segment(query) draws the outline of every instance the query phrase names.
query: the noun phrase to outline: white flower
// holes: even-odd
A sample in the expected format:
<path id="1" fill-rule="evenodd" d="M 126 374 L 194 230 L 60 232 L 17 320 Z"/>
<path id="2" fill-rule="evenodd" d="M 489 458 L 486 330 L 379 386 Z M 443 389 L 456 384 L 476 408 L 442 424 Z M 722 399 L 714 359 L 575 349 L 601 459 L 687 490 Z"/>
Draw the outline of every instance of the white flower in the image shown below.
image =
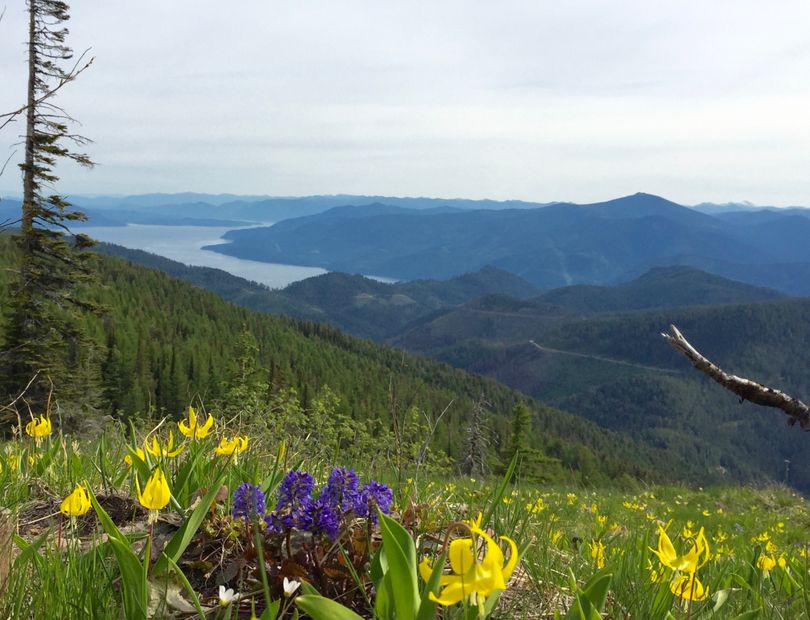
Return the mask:
<path id="1" fill-rule="evenodd" d="M 240 596 L 234 592 L 234 590 L 230 588 L 226 589 L 224 585 L 219 585 L 219 603 L 221 607 L 226 607 L 232 603 L 239 600 Z"/>
<path id="2" fill-rule="evenodd" d="M 285 597 L 290 597 L 301 585 L 299 581 L 294 580 L 290 580 L 286 577 L 284 577 L 283 582 L 283 588 Z"/>

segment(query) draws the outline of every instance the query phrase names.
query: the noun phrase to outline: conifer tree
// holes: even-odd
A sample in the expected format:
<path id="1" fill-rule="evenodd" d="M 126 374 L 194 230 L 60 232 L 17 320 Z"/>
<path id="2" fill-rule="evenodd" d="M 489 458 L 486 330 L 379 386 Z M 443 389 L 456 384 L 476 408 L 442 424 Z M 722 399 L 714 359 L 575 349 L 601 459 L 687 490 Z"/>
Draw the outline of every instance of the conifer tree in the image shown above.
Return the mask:
<path id="1" fill-rule="evenodd" d="M 87 219 L 83 213 L 70 209 L 70 204 L 52 190 L 58 178 L 54 171 L 58 159 L 67 159 L 88 167 L 94 165 L 86 154 L 75 152 L 70 147 L 82 147 L 88 140 L 70 132 L 69 125 L 73 120 L 64 110 L 53 103 L 54 94 L 89 66 L 92 60 L 85 62 L 84 56 L 74 63 L 72 50 L 65 43 L 68 31 L 64 23 L 69 19 L 68 4 L 58 0 L 28 0 L 28 75 L 27 104 L 6 116 L 6 124 L 16 116 L 25 114 L 25 156 L 22 164 L 23 194 L 19 233 L 16 237 L 19 257 L 17 279 L 12 288 L 5 333 L 3 356 L 3 391 L 9 395 L 17 395 L 34 379 L 26 395 L 27 402 L 41 404 L 53 385 L 57 395 L 76 393 L 69 378 L 87 375 L 71 365 L 88 363 L 88 341 L 81 327 L 79 313 L 97 308 L 77 295 L 77 285 L 90 278 L 93 272 L 89 253 L 83 251 L 94 243 L 85 235 L 68 236 L 68 223 Z"/>

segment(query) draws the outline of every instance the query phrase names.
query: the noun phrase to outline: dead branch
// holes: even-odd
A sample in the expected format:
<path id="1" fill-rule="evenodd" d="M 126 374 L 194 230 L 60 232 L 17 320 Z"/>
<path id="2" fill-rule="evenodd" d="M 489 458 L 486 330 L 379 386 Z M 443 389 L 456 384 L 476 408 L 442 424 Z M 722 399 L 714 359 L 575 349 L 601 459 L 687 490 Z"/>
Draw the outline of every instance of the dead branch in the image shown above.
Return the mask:
<path id="1" fill-rule="evenodd" d="M 798 422 L 801 428 L 806 431 L 810 431 L 810 408 L 804 403 L 779 390 L 769 387 L 748 379 L 729 374 L 706 358 L 692 346 L 675 326 L 671 324 L 669 333 L 661 333 L 662 337 L 674 348 L 688 358 L 693 365 L 722 386 L 736 394 L 741 398 L 741 402 L 745 400 L 759 405 L 777 408 L 783 410 L 788 417 L 788 424 L 792 426 Z"/>

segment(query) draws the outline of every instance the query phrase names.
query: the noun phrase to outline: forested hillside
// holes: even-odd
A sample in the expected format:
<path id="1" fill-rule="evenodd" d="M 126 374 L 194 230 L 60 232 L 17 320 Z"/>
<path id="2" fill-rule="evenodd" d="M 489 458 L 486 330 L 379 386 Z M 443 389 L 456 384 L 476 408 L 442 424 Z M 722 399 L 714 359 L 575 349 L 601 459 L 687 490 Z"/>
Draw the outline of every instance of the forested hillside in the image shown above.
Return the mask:
<path id="1" fill-rule="evenodd" d="M 88 292 L 109 310 L 104 317 L 88 319 L 88 326 L 98 347 L 94 353 L 102 378 L 95 384 L 89 378 L 82 401 L 94 405 L 96 413 L 111 411 L 122 417 L 156 414 L 175 416 L 198 396 L 211 405 L 245 387 L 244 364 L 256 366 L 250 385 L 268 384 L 260 397 L 269 403 L 285 394 L 285 388 L 293 388 L 304 412 L 326 385 L 342 399 L 337 411 L 356 420 L 379 419 L 385 427 L 390 423 L 390 413 L 415 407 L 432 417 L 449 408 L 435 434 L 434 445 L 458 460 L 464 453 L 469 416 L 477 402 L 485 402 L 493 459 L 508 442 L 511 409 L 522 397 L 497 383 L 424 358 L 349 337 L 329 327 L 256 313 L 228 304 L 211 293 L 173 279 L 160 272 L 133 265 L 117 258 L 100 257 L 101 284 Z M 574 469 L 584 480 L 608 479 L 626 475 L 637 478 L 703 480 L 700 468 L 675 468 L 672 454 L 649 448 L 571 415 L 533 402 L 535 413 L 533 443 L 547 458 L 546 466 L 549 477 L 567 476 Z M 6 237 L 0 237 L 1 264 L 10 265 L 13 248 Z M 8 273 L 3 271 L 2 290 L 6 290 Z"/>
<path id="2" fill-rule="evenodd" d="M 737 398 L 703 376 L 665 343 L 659 334 L 674 322 L 695 346 L 728 371 L 776 387 L 805 400 L 810 396 L 810 353 L 805 345 L 810 337 L 810 299 L 789 299 L 747 304 L 657 309 L 641 312 L 578 316 L 561 313 L 559 308 L 500 298 L 490 298 L 445 314 L 399 338 L 398 345 L 431 355 L 456 366 L 491 376 L 512 387 L 652 445 L 678 453 L 683 463 L 698 464 L 716 474 L 741 479 L 755 479 L 763 472 L 775 479 L 785 479 L 785 459 L 791 461 L 789 482 L 799 488 L 810 489 L 810 443 L 804 433 L 785 426 L 781 412 L 738 402 Z"/>

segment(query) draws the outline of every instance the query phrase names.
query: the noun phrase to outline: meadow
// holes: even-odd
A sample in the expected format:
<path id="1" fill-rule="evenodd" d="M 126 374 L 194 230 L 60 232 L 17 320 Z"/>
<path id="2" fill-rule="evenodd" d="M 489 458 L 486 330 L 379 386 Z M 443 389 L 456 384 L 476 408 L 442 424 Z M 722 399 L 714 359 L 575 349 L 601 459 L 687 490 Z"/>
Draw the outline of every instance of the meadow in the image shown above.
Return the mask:
<path id="1" fill-rule="evenodd" d="M 400 459 L 396 451 L 340 463 L 340 451 L 325 454 L 309 433 L 271 433 L 254 422 L 188 409 L 182 419 L 127 426 L 112 420 L 82 436 L 62 435 L 58 417 L 39 416 L 18 422 L 16 436 L 0 448 L 0 584 L 0 616 L 11 618 L 293 618 L 623 618 L 810 618 L 807 502 L 788 487 L 650 487 L 598 488 L 547 486 L 523 480 L 519 453 L 505 475 L 474 479 L 451 474 L 443 464 Z"/>

